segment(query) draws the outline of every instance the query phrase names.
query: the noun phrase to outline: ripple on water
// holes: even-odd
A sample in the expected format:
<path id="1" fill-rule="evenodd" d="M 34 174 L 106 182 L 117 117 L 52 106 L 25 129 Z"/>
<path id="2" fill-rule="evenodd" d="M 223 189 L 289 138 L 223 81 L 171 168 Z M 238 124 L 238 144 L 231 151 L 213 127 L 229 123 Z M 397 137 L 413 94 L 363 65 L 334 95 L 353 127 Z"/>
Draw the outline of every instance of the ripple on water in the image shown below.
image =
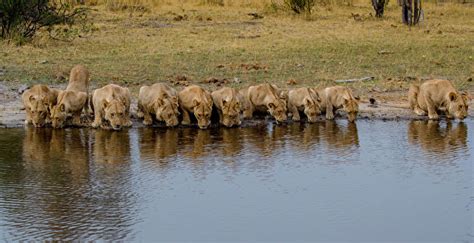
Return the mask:
<path id="1" fill-rule="evenodd" d="M 269 124 L 243 128 L 198 130 L 194 129 L 153 129 L 143 128 L 117 132 L 83 129 L 22 129 L 0 130 L 0 232 L 6 240 L 43 240 L 52 239 L 75 240 L 227 240 L 231 239 L 278 240 L 349 240 L 337 229 L 343 229 L 356 240 L 379 240 L 383 239 L 404 240 L 463 240 L 470 230 L 470 221 L 472 198 L 472 167 L 471 163 L 472 133 L 468 128 L 472 123 L 413 121 L 406 122 L 338 121 L 326 121 L 313 124 L 297 123 L 286 125 Z M 369 225 L 374 230 L 369 232 L 361 225 Z"/>

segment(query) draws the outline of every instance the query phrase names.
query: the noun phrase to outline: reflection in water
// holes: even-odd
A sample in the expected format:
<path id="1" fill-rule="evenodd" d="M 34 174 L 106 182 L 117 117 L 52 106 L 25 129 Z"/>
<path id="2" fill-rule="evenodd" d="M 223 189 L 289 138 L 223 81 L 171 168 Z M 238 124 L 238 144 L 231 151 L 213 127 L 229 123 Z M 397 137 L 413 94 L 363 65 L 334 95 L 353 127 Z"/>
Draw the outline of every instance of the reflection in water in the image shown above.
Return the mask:
<path id="1" fill-rule="evenodd" d="M 338 237 L 340 227 L 344 227 L 361 241 L 385 239 L 363 237 L 372 234 L 401 226 L 413 240 L 420 235 L 434 235 L 426 241 L 445 235 L 452 239 L 465 232 L 466 199 L 472 178 L 466 161 L 470 160 L 468 132 L 466 123 L 432 123 L 423 121 L 375 123 L 360 121 L 355 123 L 339 120 L 311 124 L 293 123 L 282 125 L 267 124 L 229 129 L 131 129 L 118 132 L 101 130 L 77 129 L 54 130 L 48 129 L 0 130 L 0 235 L 8 240 L 49 239 L 78 240 L 110 239 L 175 240 L 212 240 L 202 235 L 211 227 L 213 240 L 249 239 L 263 231 L 274 238 L 256 238 L 269 241 L 298 239 L 315 240 L 348 240 Z M 431 163 L 453 163 L 457 166 L 437 166 L 436 172 L 415 164 Z M 431 212 L 447 207 L 454 217 L 444 215 L 441 221 Z M 377 230 L 366 233 L 357 219 L 367 219 L 367 223 Z M 330 237 L 318 239 L 313 226 L 323 229 Z M 449 223 L 445 232 L 432 225 L 444 220 Z M 417 225 L 431 225 L 422 232 L 414 230 L 412 222 Z M 416 215 L 421 210 L 422 216 L 405 221 L 401 219 Z M 399 216 L 400 220 L 390 221 L 384 219 Z M 406 206 L 404 198 L 413 198 Z M 399 232 L 390 235 L 396 240 Z M 400 178 L 409 172 L 411 177 Z M 408 143 L 405 137 L 408 125 Z M 191 238 L 180 238 L 189 234 Z"/>
<path id="2" fill-rule="evenodd" d="M 348 148 L 359 145 L 359 139 L 358 134 L 357 127 L 356 123 L 348 122 L 346 128 L 334 121 L 326 121 L 323 131 L 324 137 L 329 148 L 337 149 Z"/>
<path id="3" fill-rule="evenodd" d="M 79 236 L 89 239 L 124 239 L 131 233 L 128 227 L 131 223 L 133 195 L 128 187 L 130 176 L 125 175 L 130 169 L 119 166 L 130 163 L 128 133 L 113 133 L 106 131 L 98 131 L 91 138 L 89 130 L 79 129 L 56 130 L 28 128 L 25 132 L 23 143 L 22 158 L 24 166 L 10 173 L 9 180 L 16 182 L 12 185 L 14 190 L 1 190 L 2 200 L 16 199 L 15 207 L 7 207 L 3 213 L 6 224 L 12 233 L 8 238 L 15 239 L 61 239 L 68 240 L 79 239 Z M 89 142 L 94 142 L 93 155 L 96 163 L 118 163 L 111 166 L 97 166 L 89 162 Z"/>
<path id="4" fill-rule="evenodd" d="M 468 130 L 466 124 L 462 122 L 455 124 L 449 121 L 445 123 L 441 123 L 437 121 L 410 121 L 408 125 L 408 140 L 410 144 L 418 146 L 430 156 L 433 160 L 426 161 L 430 163 L 443 163 L 449 161 L 453 163 L 456 155 L 460 149 L 466 149 L 467 147 Z M 451 158 L 448 160 L 440 160 L 440 158 Z"/>
<path id="5" fill-rule="evenodd" d="M 178 150 L 178 129 L 151 129 L 146 128 L 140 129 L 138 131 L 140 135 L 139 141 L 140 149 L 140 156 L 141 160 L 151 161 L 155 162 L 153 164 L 163 169 L 168 167 L 172 163 L 176 157 Z"/>
<path id="6" fill-rule="evenodd" d="M 95 139 L 93 147 L 94 151 L 94 158 L 97 163 L 127 164 L 129 163 L 130 157 L 130 144 L 128 131 L 118 132 L 110 132 L 112 131 L 97 129 L 99 130 L 94 130 Z"/>

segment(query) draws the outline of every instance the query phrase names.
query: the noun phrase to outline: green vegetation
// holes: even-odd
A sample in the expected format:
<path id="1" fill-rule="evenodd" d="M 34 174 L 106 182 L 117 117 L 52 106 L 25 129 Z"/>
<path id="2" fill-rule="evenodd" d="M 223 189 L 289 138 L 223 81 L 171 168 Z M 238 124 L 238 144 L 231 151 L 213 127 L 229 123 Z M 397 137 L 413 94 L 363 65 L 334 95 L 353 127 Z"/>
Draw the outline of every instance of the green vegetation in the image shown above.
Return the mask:
<path id="1" fill-rule="evenodd" d="M 90 17 L 94 24 L 94 30 L 91 35 L 66 42 L 51 40 L 47 34 L 40 32 L 31 43 L 20 47 L 4 42 L 0 43 L 0 68 L 4 69 L 1 78 L 13 85 L 36 82 L 55 83 L 64 82 L 71 67 L 79 63 L 87 66 L 91 70 L 93 86 L 98 86 L 112 82 L 127 85 L 132 88 L 158 81 L 182 79 L 185 75 L 190 83 L 201 83 L 211 77 L 230 80 L 227 85 L 240 86 L 264 82 L 272 82 L 286 87 L 289 80 L 296 80 L 296 86 L 308 85 L 319 86 L 330 84 L 333 80 L 340 79 L 374 76 L 376 81 L 352 84 L 357 89 L 406 90 L 412 77 L 441 77 L 454 80 L 457 86 L 466 89 L 472 87 L 472 82 L 466 81 L 474 76 L 474 17 L 474 9 L 471 5 L 451 4 L 426 4 L 424 21 L 418 26 L 412 27 L 405 26 L 401 20 L 401 10 L 394 0 L 386 7 L 384 17 L 380 19 L 375 17 L 370 2 L 356 3 L 352 6 L 332 5 L 317 7 L 309 20 L 286 12 L 274 11 L 269 4 L 243 2 L 239 4 L 224 1 L 224 5 L 163 2 L 155 6 L 146 5 L 149 11 L 110 11 L 102 4 L 94 5 Z M 255 18 L 247 14 L 258 12 L 263 18 Z M 216 84 L 208 84 L 214 89 Z"/>

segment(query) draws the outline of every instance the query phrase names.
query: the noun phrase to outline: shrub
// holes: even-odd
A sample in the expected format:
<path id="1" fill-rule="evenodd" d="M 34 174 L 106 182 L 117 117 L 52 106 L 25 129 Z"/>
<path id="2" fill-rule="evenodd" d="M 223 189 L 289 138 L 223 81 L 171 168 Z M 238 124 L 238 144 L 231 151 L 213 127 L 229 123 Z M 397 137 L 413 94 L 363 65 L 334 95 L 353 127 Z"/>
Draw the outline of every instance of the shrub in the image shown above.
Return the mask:
<path id="1" fill-rule="evenodd" d="M 71 26 L 79 22 L 83 23 L 87 18 L 87 9 L 82 7 L 75 8 L 71 5 L 60 1 L 38 0 L 0 0 L 0 25 L 1 33 L 0 38 L 14 40 L 20 44 L 31 39 L 36 34 L 38 30 L 45 28 L 49 31 L 53 31 L 57 25 L 64 25 Z"/>
<path id="2" fill-rule="evenodd" d="M 311 14 L 312 8 L 314 7 L 316 0 L 285 0 L 284 2 L 286 6 L 294 12 L 298 14 L 304 13 Z"/>

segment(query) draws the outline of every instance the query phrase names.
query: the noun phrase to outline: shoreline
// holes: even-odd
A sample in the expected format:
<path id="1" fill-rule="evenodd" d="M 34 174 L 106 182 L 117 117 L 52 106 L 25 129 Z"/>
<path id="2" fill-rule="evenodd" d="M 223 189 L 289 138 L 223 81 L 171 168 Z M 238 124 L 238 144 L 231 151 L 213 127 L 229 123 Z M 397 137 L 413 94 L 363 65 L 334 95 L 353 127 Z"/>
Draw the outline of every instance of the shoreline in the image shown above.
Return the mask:
<path id="1" fill-rule="evenodd" d="M 388 92 L 384 95 L 383 93 L 371 96 L 377 97 L 376 105 L 370 105 L 364 94 L 359 104 L 359 113 L 357 117 L 358 120 L 378 120 L 382 121 L 395 120 L 428 120 L 428 116 L 419 116 L 409 109 L 407 102 L 403 101 L 404 98 L 401 92 L 392 93 Z M 25 113 L 21 100 L 21 96 L 16 88 L 10 88 L 0 83 L 0 128 L 19 128 L 24 127 Z M 247 120 L 243 120 L 241 127 L 255 126 L 264 123 L 273 122 L 275 121 L 268 116 L 254 118 Z M 145 127 L 140 119 L 136 117 L 137 103 L 135 97 L 133 97 L 131 107 L 131 117 L 133 124 L 133 128 L 138 128 Z M 471 105 L 469 109 L 467 119 L 474 119 L 474 106 Z M 346 119 L 342 112 L 338 111 L 335 119 Z M 318 122 L 325 120 L 324 116 L 320 114 Z M 178 128 L 187 127 L 194 127 L 193 125 L 189 126 L 183 126 L 179 125 Z M 150 128 L 163 127 L 159 125 L 154 125 Z M 446 120 L 443 116 L 439 120 Z M 288 124 L 294 121 L 288 120 Z M 217 124 L 211 127 L 218 126 Z"/>

